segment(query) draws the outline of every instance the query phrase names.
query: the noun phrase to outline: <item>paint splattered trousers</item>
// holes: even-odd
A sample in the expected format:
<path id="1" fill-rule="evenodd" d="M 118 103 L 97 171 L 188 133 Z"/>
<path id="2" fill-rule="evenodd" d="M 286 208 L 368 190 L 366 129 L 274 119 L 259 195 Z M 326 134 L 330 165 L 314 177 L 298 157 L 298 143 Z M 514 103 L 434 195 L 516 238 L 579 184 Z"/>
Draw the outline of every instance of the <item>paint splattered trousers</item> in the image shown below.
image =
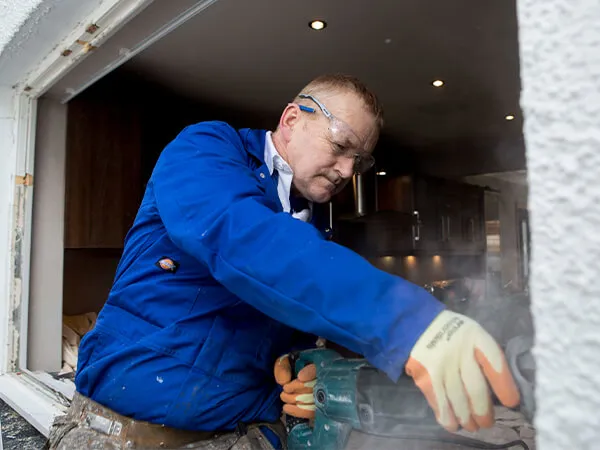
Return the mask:
<path id="1" fill-rule="evenodd" d="M 260 429 L 268 428 L 277 435 L 285 449 L 285 431 L 282 423 L 264 423 L 241 426 L 234 432 L 222 432 L 218 433 L 186 431 L 135 420 L 121 415 L 81 395 L 76 393 L 67 414 L 56 418 L 51 430 L 46 448 L 52 450 L 83 450 L 173 449 L 224 450 L 276 450 Z"/>

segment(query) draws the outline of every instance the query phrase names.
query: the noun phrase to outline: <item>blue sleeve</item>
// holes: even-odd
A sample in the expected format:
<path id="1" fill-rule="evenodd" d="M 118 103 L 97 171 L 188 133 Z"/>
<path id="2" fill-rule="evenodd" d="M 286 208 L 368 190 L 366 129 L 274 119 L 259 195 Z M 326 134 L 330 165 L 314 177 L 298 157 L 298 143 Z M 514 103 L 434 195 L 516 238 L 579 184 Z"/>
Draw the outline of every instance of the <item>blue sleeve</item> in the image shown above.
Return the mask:
<path id="1" fill-rule="evenodd" d="M 241 299 L 274 319 L 299 330 L 326 338 L 365 356 L 373 365 L 384 371 L 394 380 L 400 376 L 411 349 L 420 335 L 444 306 L 421 288 L 402 279 L 377 269 L 359 255 L 337 244 L 323 239 L 315 228 L 284 213 L 276 213 L 269 206 L 258 176 L 248 164 L 248 156 L 236 131 L 226 124 L 212 122 L 198 124 L 187 128 L 163 151 L 152 175 L 151 182 L 160 216 L 172 241 L 207 266 L 216 280 Z"/>

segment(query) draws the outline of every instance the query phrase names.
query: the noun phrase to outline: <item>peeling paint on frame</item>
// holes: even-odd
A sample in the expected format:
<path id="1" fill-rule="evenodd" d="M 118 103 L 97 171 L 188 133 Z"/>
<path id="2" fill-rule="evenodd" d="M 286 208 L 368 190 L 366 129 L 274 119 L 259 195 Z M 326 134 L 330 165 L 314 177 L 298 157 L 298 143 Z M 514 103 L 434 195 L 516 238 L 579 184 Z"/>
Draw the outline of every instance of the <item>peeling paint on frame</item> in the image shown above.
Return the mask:
<path id="1" fill-rule="evenodd" d="M 30 270 L 33 193 L 34 149 L 37 114 L 37 100 L 22 94 L 17 97 L 15 114 L 16 118 L 14 132 L 17 155 L 17 162 L 14 175 L 14 189 L 10 244 L 9 269 L 11 276 L 9 287 L 6 323 L 6 353 L 2 372 L 12 372 L 26 368 L 27 355 L 29 276 Z"/>
<path id="2" fill-rule="evenodd" d="M 27 186 L 21 185 L 16 187 L 15 191 L 14 208 L 14 223 L 13 236 L 11 244 L 11 258 L 13 278 L 10 291 L 9 304 L 8 331 L 9 337 L 8 342 L 7 371 L 11 372 L 19 370 L 19 358 L 21 350 L 21 325 L 24 319 L 23 315 L 27 308 L 23 308 L 23 281 L 24 247 L 27 219 L 26 221 L 27 203 L 28 197 L 31 192 L 31 188 Z"/>

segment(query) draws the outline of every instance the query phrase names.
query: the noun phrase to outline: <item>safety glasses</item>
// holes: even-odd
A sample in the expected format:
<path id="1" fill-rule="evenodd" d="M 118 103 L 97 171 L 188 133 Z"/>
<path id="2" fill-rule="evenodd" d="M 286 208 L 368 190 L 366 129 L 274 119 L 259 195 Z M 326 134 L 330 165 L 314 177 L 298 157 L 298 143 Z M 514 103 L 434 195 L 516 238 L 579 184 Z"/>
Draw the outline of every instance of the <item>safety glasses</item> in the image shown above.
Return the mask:
<path id="1" fill-rule="evenodd" d="M 347 123 L 334 116 L 318 99 L 311 95 L 301 93 L 298 97 L 310 100 L 316 104 L 329 122 L 329 126 L 331 149 L 335 155 L 354 159 L 354 171 L 357 173 L 363 173 L 369 170 L 375 164 L 375 160 L 372 155 L 365 150 L 365 145 L 358 136 Z M 312 113 L 316 113 L 316 109 L 303 105 L 298 105 L 301 111 Z"/>

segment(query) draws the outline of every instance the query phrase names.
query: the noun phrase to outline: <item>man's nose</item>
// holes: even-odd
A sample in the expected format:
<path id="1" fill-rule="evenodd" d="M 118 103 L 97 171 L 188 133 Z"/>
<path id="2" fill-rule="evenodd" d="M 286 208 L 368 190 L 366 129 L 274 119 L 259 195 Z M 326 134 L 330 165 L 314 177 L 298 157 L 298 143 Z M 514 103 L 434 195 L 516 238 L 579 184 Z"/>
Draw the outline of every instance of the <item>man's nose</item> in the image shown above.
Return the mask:
<path id="1" fill-rule="evenodd" d="M 344 179 L 348 179 L 352 177 L 355 171 L 354 162 L 354 158 L 350 158 L 346 156 L 339 158 L 337 166 L 338 171 Z"/>

